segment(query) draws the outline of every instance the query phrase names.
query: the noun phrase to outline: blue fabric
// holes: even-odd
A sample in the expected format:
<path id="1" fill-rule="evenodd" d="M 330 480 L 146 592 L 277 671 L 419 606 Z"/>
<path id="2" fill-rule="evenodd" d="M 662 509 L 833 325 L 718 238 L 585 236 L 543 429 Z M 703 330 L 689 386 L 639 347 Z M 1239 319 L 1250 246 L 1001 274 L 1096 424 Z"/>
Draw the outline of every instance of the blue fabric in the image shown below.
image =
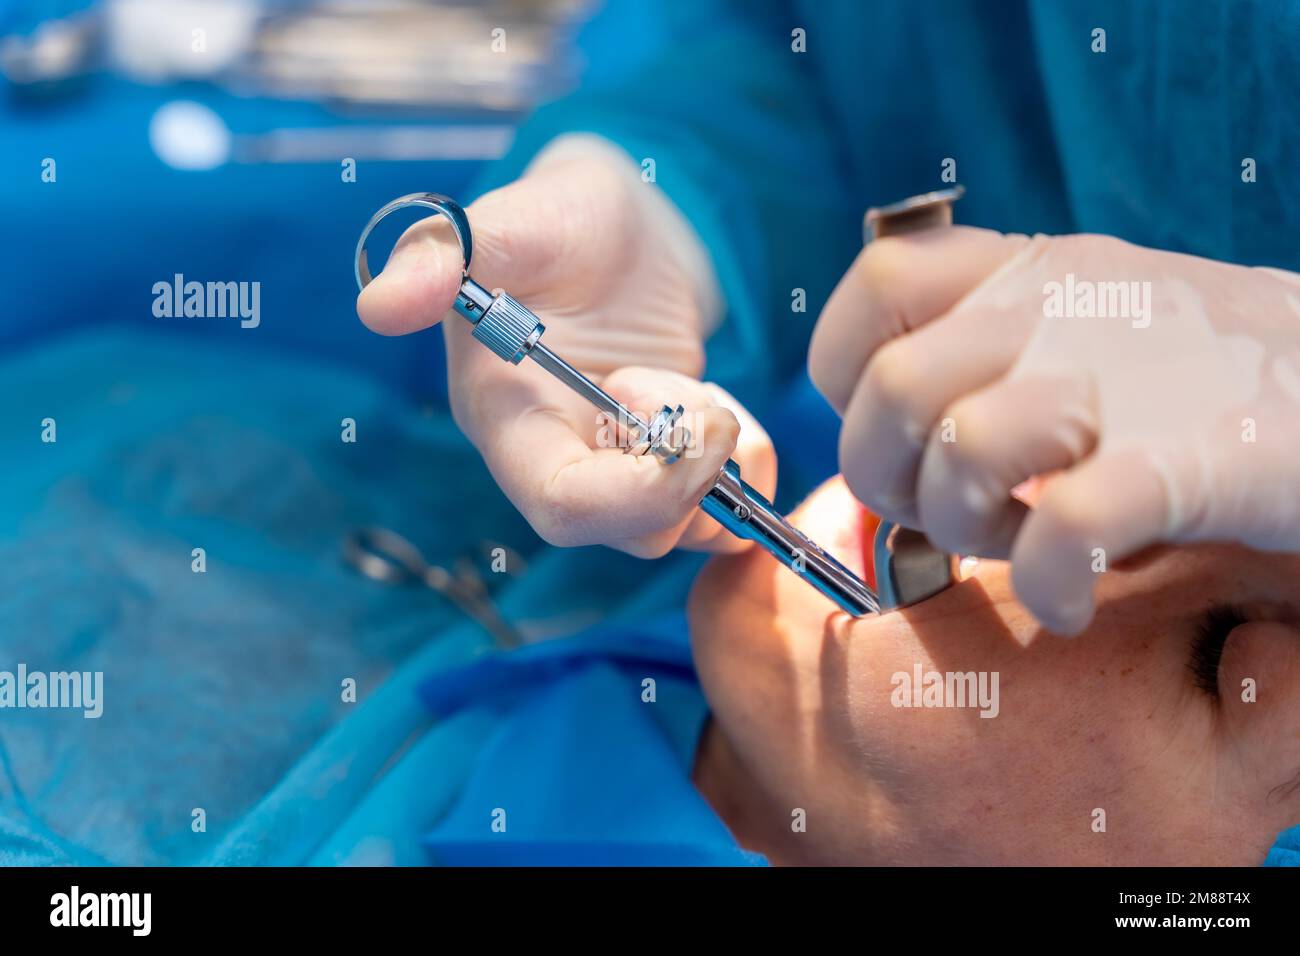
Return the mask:
<path id="1" fill-rule="evenodd" d="M 166 323 L 203 342 L 261 348 L 295 356 L 310 355 L 367 368 L 422 402 L 443 403 L 445 392 L 440 329 L 403 340 L 373 335 L 356 320 L 350 255 L 359 230 L 374 210 L 397 194 L 433 188 L 458 195 L 478 171 L 480 163 L 364 162 L 354 183 L 341 183 L 338 163 L 231 164 L 206 172 L 177 171 L 156 158 L 147 140 L 151 115 L 164 104 L 177 98 L 197 101 L 217 112 L 238 135 L 252 135 L 279 128 L 305 128 L 357 124 L 356 118 L 333 115 L 327 105 L 257 100 L 196 83 L 177 87 L 135 85 L 110 76 L 96 76 L 82 93 L 35 106 L 0 85 L 0 203 L 8 226 L 22 223 L 22 241 L 11 231 L 7 255 L 0 258 L 0 283 L 11 291 L 11 305 L 0 313 L 0 347 L 47 341 L 52 332 L 127 322 L 152 332 L 161 324 L 152 314 L 152 285 L 180 273 L 196 281 L 260 281 L 261 324 L 248 330 L 225 320 L 191 319 Z M 57 159 L 58 182 L 49 184 L 26 172 L 32 157 Z M 58 281 L 60 263 L 75 270 L 76 281 Z M 58 264 L 49 256 L 60 249 Z"/>
<path id="2" fill-rule="evenodd" d="M 356 708 L 341 701 L 340 680 L 354 677 L 363 706 L 402 659 L 460 619 L 443 601 L 416 590 L 390 590 L 361 579 L 338 560 L 345 530 L 367 522 L 395 524 L 444 560 L 469 546 L 474 535 L 514 537 L 522 531 L 510 508 L 480 497 L 484 520 L 472 528 L 436 517 L 446 494 L 488 494 L 493 486 L 454 427 L 405 410 L 380 387 L 341 370 L 212 347 L 197 350 L 185 337 L 113 331 L 76 336 L 0 362 L 0 461 L 6 462 L 5 494 L 0 501 L 0 668 L 100 671 L 104 674 L 104 716 L 91 721 L 69 711 L 5 710 L 0 721 L 0 861 L 186 862 L 199 859 L 278 782 L 299 756 Z M 376 747 L 396 748 L 428 716 L 409 693 L 367 726 Z M 387 757 L 358 748 L 328 765 L 338 790 L 317 791 L 314 800 L 345 800 L 350 774 L 375 773 Z M 428 472 L 439 463 L 464 476 L 467 488 L 429 487 Z M 340 418 L 358 420 L 358 444 L 340 442 Z M 41 421 L 57 421 L 57 443 L 41 443 Z M 190 571 L 194 547 L 206 549 L 207 573 Z M 207 833 L 190 830 L 195 807 L 207 812 Z M 266 839 L 290 842 L 290 828 L 277 825 Z M 297 813 L 320 813 L 321 807 L 301 804 Z"/>
<path id="3" fill-rule="evenodd" d="M 444 716 L 487 705 L 500 707 L 498 725 L 480 752 L 459 799 L 424 840 L 434 862 L 450 865 L 759 865 L 765 859 L 742 850 L 690 782 L 696 744 L 708 711 L 693 674 L 684 619 L 678 615 L 658 621 L 654 629 L 601 630 L 488 658 L 431 678 L 420 689 L 431 710 Z"/>
<path id="4" fill-rule="evenodd" d="M 4 710 L 0 715 L 0 862 L 291 863 L 346 858 L 347 832 L 369 825 L 383 833 L 403 775 L 420 777 L 404 791 L 417 817 L 399 850 L 419 852 L 418 836 L 436 820 L 439 788 L 453 794 L 472 746 L 470 722 L 435 727 L 414 689 L 431 672 L 469 660 L 487 644 L 485 636 L 440 598 L 420 589 L 391 588 L 362 579 L 339 559 L 345 533 L 365 523 L 392 526 L 416 541 L 431 559 L 450 562 L 483 539 L 508 543 L 531 559 L 526 574 L 505 585 L 499 604 L 533 636 L 564 636 L 596 622 L 679 605 L 701 558 L 686 555 L 655 565 L 595 548 L 563 552 L 543 548 L 496 489 L 474 452 L 446 415 L 421 413 L 389 390 L 339 367 L 208 344 L 200 350 L 185 335 L 117 329 L 76 335 L 0 360 L 0 461 L 6 462 L 5 495 L 0 500 L 0 669 L 104 671 L 104 714 L 95 721 L 69 711 Z M 358 703 L 343 703 L 339 683 L 350 676 L 358 683 Z M 340 442 L 340 419 L 357 420 L 357 443 Z M 193 547 L 206 548 L 207 573 L 191 572 Z M 58 442 L 42 444 L 40 423 L 56 419 Z M 190 829 L 195 807 L 208 816 L 205 833 Z"/>
<path id="5" fill-rule="evenodd" d="M 1011 232 L 1103 232 L 1140 244 L 1248 264 L 1300 269 L 1300 208 L 1287 193 L 1300 138 L 1294 91 L 1300 88 L 1300 5 L 1293 0 L 1258 0 L 1244 16 L 1235 0 L 1009 0 L 990 6 L 968 0 L 794 0 L 663 0 L 657 6 L 658 48 L 591 78 L 578 93 L 542 109 L 520 132 L 510 156 L 484 173 L 478 191 L 511 180 L 554 135 L 573 130 L 593 131 L 620 144 L 637 160 L 654 159 L 657 185 L 686 213 L 710 251 L 723 288 L 728 317 L 708 349 L 708 373 L 762 415 L 774 401 L 770 385 L 800 368 L 813 323 L 833 286 L 860 250 L 864 209 L 940 186 L 941 162 L 951 156 L 968 194 L 956 207 L 956 220 Z M 630 32 L 620 4 L 609 4 L 587 32 L 607 39 Z M 1240 180 L 1242 159 L 1254 158 L 1262 172 L 1253 184 Z M 1107 52 L 1091 52 L 1092 29 L 1107 29 Z M 791 289 L 806 290 L 807 312 L 791 313 Z M 807 53 L 791 52 L 791 31 L 806 30 Z"/>
<path id="6" fill-rule="evenodd" d="M 1300 866 L 1300 824 L 1282 832 L 1278 837 L 1262 865 L 1274 867 L 1287 867 Z"/>

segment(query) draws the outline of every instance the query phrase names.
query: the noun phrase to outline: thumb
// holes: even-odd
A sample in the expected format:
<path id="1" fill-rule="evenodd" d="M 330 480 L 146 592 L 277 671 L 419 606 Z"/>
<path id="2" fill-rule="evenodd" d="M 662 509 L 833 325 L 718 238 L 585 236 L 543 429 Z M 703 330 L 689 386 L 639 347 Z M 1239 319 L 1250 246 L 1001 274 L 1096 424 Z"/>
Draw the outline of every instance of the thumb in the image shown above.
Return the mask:
<path id="1" fill-rule="evenodd" d="M 588 156 L 569 152 L 538 158 L 522 178 L 482 196 L 465 210 L 473 238 L 472 273 L 478 283 L 490 290 L 505 289 L 538 310 L 564 297 L 575 276 L 601 275 L 609 271 L 609 258 L 626 247 L 628 231 L 634 231 L 627 171 L 604 155 Z M 405 335 L 438 324 L 451 308 L 460 285 L 463 267 L 462 254 L 449 220 L 437 215 L 413 224 L 402 236 L 381 273 L 360 293 L 357 312 L 367 328 L 384 335 Z"/>
<path id="2" fill-rule="evenodd" d="M 437 214 L 411 225 L 398 241 L 380 273 L 360 293 L 357 304 L 358 316 L 369 329 L 383 335 L 404 335 L 434 326 L 449 312 L 461 285 L 464 264 L 460 246 L 449 219 Z M 465 209 L 473 239 L 472 272 L 478 282 L 488 289 L 505 288 L 517 295 L 526 294 L 550 268 L 556 249 L 561 247 L 561 215 L 547 208 L 553 204 L 544 185 L 531 175 L 485 195 Z"/>

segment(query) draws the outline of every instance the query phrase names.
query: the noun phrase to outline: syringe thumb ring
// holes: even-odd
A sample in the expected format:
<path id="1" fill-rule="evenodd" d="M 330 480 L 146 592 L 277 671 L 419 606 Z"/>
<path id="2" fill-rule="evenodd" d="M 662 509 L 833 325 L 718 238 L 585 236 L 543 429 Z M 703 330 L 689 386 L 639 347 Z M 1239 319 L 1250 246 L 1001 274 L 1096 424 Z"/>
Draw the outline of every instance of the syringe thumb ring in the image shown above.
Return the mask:
<path id="1" fill-rule="evenodd" d="M 374 214 L 362 230 L 354 252 L 354 274 L 359 290 L 369 284 L 373 277 L 368 265 L 367 244 L 369 237 L 378 224 L 394 212 L 413 207 L 427 209 L 445 218 L 450 222 L 461 250 L 462 260 L 462 276 L 467 278 L 473 249 L 473 239 L 467 216 L 462 207 L 449 197 L 438 193 L 423 192 L 403 195 L 387 203 Z"/>

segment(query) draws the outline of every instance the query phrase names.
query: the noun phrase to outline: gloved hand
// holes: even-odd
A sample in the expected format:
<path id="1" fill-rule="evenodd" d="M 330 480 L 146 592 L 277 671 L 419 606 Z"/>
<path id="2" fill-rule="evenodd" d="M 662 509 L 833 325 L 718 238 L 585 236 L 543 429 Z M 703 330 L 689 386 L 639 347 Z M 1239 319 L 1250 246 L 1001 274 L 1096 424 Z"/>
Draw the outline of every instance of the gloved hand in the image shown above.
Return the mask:
<path id="1" fill-rule="evenodd" d="M 1091 620 L 1094 576 L 1152 543 L 1226 539 L 1262 550 L 1300 551 L 1300 276 L 1142 248 L 1102 236 L 1028 237 L 953 227 L 882 239 L 868 245 L 829 300 L 819 320 L 809 354 L 812 378 L 842 416 L 841 468 L 854 494 L 884 517 L 925 531 L 941 547 L 964 554 L 1010 558 L 1017 597 L 1050 631 L 1079 633 Z M 1032 511 L 1009 492 L 1030 476 L 1046 476 Z"/>
<path id="2" fill-rule="evenodd" d="M 726 551 L 745 546 L 695 507 L 728 458 L 735 455 L 748 481 L 769 496 L 775 488 L 776 462 L 770 439 L 722 388 L 697 381 L 703 366 L 703 341 L 718 317 L 717 291 L 707 256 L 687 223 L 655 186 L 642 182 L 639 167 L 617 148 L 594 136 L 564 137 L 543 151 L 518 181 L 481 197 L 466 210 L 473 234 L 472 276 L 486 288 L 505 290 L 541 317 L 546 327 L 543 342 L 646 420 L 663 405 L 685 405 L 694 446 L 672 466 L 611 447 L 617 434 L 594 408 L 529 360 L 512 367 L 471 337 L 469 324 L 449 311 L 460 283 L 462 261 L 448 222 L 440 216 L 426 219 L 406 230 L 381 273 L 360 293 L 357 312 L 368 327 L 383 334 L 404 334 L 445 322 L 451 408 L 457 422 L 483 456 L 496 481 L 537 532 L 555 546 L 605 544 L 645 558 L 661 555 L 677 545 Z"/>

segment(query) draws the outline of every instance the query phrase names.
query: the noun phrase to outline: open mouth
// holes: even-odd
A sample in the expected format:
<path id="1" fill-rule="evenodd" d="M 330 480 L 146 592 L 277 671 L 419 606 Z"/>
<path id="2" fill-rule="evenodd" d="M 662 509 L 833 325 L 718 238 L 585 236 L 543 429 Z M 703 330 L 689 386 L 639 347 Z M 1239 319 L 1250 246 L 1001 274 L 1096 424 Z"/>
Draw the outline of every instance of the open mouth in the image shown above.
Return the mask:
<path id="1" fill-rule="evenodd" d="M 835 476 L 816 488 L 789 516 L 792 523 L 874 589 L 876 585 L 873 556 L 873 541 L 880 519 L 852 496 L 841 476 Z"/>
<path id="2" fill-rule="evenodd" d="M 875 567 L 875 537 L 882 522 L 881 518 L 854 498 L 842 477 L 836 476 L 815 489 L 790 516 L 792 522 L 875 590 L 880 590 Z M 977 559 L 966 558 L 956 575 L 958 580 L 964 580 L 976 573 Z"/>

